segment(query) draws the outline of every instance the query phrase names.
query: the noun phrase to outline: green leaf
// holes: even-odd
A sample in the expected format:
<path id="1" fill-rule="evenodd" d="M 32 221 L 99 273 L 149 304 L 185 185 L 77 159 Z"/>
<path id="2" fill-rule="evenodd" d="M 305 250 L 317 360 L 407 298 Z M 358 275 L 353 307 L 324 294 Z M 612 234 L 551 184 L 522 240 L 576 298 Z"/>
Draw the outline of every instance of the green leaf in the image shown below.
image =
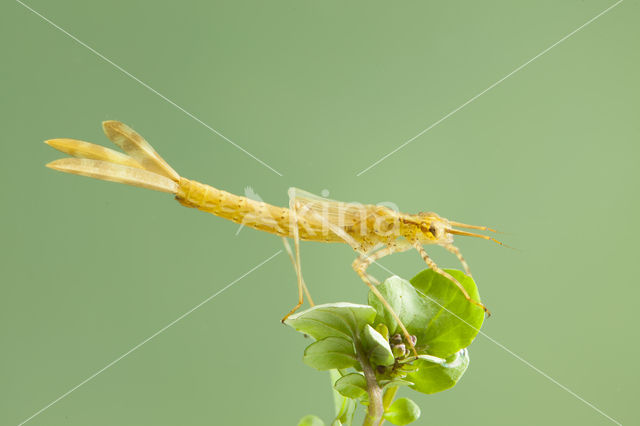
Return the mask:
<path id="1" fill-rule="evenodd" d="M 341 337 L 327 337 L 313 343 L 306 348 L 304 352 L 303 361 L 308 365 L 319 370 L 339 369 L 353 367 L 358 363 L 355 354 L 352 341 Z"/>
<path id="2" fill-rule="evenodd" d="M 420 409 L 416 403 L 407 398 L 400 398 L 395 401 L 392 404 L 384 415 L 384 419 L 395 425 L 406 425 L 416 420 L 420 417 L 421 413 Z"/>
<path id="3" fill-rule="evenodd" d="M 320 418 L 314 415 L 308 415 L 304 417 L 299 421 L 298 426 L 324 426 L 325 424 Z"/>
<path id="4" fill-rule="evenodd" d="M 368 324 L 363 327 L 361 338 L 365 351 L 368 355 L 370 361 L 375 365 L 381 365 L 386 366 L 394 364 L 395 359 L 389 343 L 386 338 Z"/>
<path id="5" fill-rule="evenodd" d="M 337 392 L 333 388 L 333 386 L 338 379 L 342 377 L 340 371 L 336 369 L 331 369 L 329 372 L 331 385 L 333 390 L 332 392 L 334 404 L 335 414 L 338 416 L 344 405 L 344 397 Z"/>
<path id="6" fill-rule="evenodd" d="M 334 385 L 335 390 L 339 392 L 342 395 L 348 398 L 355 399 L 362 398 L 367 396 L 367 386 L 365 376 L 359 373 L 352 373 L 344 376 L 336 381 Z"/>
<path id="7" fill-rule="evenodd" d="M 383 388 L 390 386 L 410 386 L 414 383 L 406 380 L 395 378 L 397 379 L 386 379 L 378 380 L 380 386 Z"/>
<path id="8" fill-rule="evenodd" d="M 411 334 L 416 334 L 412 331 L 422 329 L 429 319 L 429 312 L 428 307 L 423 299 L 418 294 L 408 281 L 396 276 L 392 276 L 379 285 L 377 288 L 403 322 L 405 326 Z M 369 291 L 368 300 L 369 304 L 375 308 L 377 313 L 376 322 L 384 323 L 387 327 L 390 335 L 401 333 L 401 329 L 389 311 L 384 307 L 375 294 Z"/>
<path id="9" fill-rule="evenodd" d="M 342 302 L 330 304 L 317 305 L 309 309 L 293 315 L 284 322 L 298 331 L 309 335 L 317 340 L 329 337 L 339 337 L 351 340 L 353 335 L 356 335 L 363 326 L 373 322 L 377 311 L 370 306 Z"/>
<path id="10" fill-rule="evenodd" d="M 415 390 L 426 394 L 430 394 L 446 390 L 454 386 L 465 372 L 469 363 L 469 357 L 467 349 L 462 350 L 446 359 L 444 362 L 434 362 L 424 359 L 418 359 L 413 363 L 419 370 L 409 373 L 406 378 L 412 382 L 411 388 Z"/>
<path id="11" fill-rule="evenodd" d="M 419 352 L 445 358 L 468 346 L 476 336 L 484 319 L 484 313 L 482 309 L 468 301 L 454 283 L 437 273 L 427 269 L 416 276 L 409 282 L 396 276 L 389 278 L 377 288 L 401 319 L 409 333 L 417 337 L 416 347 Z M 373 293 L 369 292 L 368 302 L 377 310 L 376 322 L 387 324 L 390 334 L 401 333 L 401 329 L 391 315 Z M 472 298 L 479 300 L 477 288 L 471 278 L 456 270 L 446 270 L 463 285 Z"/>
<path id="12" fill-rule="evenodd" d="M 378 323 L 375 328 L 384 338 L 385 340 L 389 340 L 389 332 L 388 328 L 385 324 L 381 323 Z"/>
<path id="13" fill-rule="evenodd" d="M 418 336 L 419 342 L 421 340 L 428 345 L 426 352 L 435 356 L 446 358 L 471 344 L 482 326 L 485 316 L 483 309 L 467 300 L 455 283 L 428 268 L 415 276 L 411 282 L 429 306 L 430 312 L 430 321 Z M 447 269 L 446 271 L 456 279 L 466 290 L 473 300 L 480 301 L 478 290 L 476 285 L 472 278 L 457 270 Z"/>
<path id="14" fill-rule="evenodd" d="M 352 426 L 353 422 L 353 418 L 357 407 L 357 404 L 355 400 L 341 396 L 343 403 L 340 412 L 337 413 L 336 417 L 331 424 L 331 426 Z"/>
<path id="15" fill-rule="evenodd" d="M 332 369 L 330 371 L 330 375 L 332 387 L 332 393 L 334 397 L 335 412 L 336 418 L 332 421 L 331 426 L 351 426 L 356 408 L 356 401 L 342 395 L 335 389 L 334 385 L 336 381 L 343 377 L 340 370 Z"/>

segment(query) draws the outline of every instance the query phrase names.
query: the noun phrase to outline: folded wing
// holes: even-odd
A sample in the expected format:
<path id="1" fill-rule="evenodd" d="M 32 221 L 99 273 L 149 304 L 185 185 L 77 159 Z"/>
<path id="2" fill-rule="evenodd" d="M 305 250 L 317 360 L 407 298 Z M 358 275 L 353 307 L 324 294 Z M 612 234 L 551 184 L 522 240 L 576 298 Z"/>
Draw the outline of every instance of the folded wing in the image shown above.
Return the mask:
<path id="1" fill-rule="evenodd" d="M 76 158 L 65 158 L 48 163 L 47 167 L 63 172 L 92 177 L 97 179 L 122 183 L 175 194 L 177 190 L 180 177 L 141 136 L 123 123 L 116 121 L 107 121 L 102 124 L 106 136 L 123 149 L 126 154 L 88 142 L 66 138 L 52 139 L 45 142 L 52 147 Z"/>

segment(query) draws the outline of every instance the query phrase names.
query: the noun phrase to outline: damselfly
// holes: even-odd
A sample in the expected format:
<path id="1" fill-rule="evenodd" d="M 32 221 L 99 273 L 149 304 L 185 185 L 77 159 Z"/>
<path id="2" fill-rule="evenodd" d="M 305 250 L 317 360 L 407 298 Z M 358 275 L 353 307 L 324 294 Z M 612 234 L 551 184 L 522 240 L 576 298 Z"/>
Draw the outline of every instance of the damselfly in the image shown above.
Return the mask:
<path id="1" fill-rule="evenodd" d="M 228 192 L 182 177 L 164 161 L 145 139 L 123 123 L 116 121 L 105 121 L 102 126 L 107 137 L 123 150 L 125 154 L 94 144 L 72 139 L 51 139 L 45 143 L 75 158 L 62 158 L 46 165 L 55 170 L 152 189 L 173 194 L 182 205 L 198 209 L 241 224 L 282 237 L 297 274 L 298 288 L 298 301 L 294 308 L 284 317 L 283 321 L 302 305 L 305 295 L 313 307 L 313 303 L 302 275 L 300 257 L 300 240 L 309 241 L 347 243 L 359 254 L 351 266 L 398 323 L 409 345 L 413 347 L 412 340 L 403 323 L 376 287 L 377 282 L 367 272 L 367 267 L 387 255 L 412 249 L 416 249 L 430 268 L 453 282 L 469 302 L 490 313 L 480 302 L 471 298 L 465 288 L 453 277 L 438 266 L 429 256 L 423 246 L 429 244 L 440 245 L 458 257 L 466 273 L 470 275 L 469 267 L 457 247 L 453 245 L 453 235 L 477 237 L 500 243 L 492 237 L 460 230 L 453 227 L 492 231 L 490 228 L 451 221 L 431 212 L 414 214 L 405 214 L 384 206 L 341 202 L 320 197 L 295 188 L 289 188 L 289 207 L 279 207 Z M 294 239 L 295 255 L 290 248 L 287 238 Z"/>

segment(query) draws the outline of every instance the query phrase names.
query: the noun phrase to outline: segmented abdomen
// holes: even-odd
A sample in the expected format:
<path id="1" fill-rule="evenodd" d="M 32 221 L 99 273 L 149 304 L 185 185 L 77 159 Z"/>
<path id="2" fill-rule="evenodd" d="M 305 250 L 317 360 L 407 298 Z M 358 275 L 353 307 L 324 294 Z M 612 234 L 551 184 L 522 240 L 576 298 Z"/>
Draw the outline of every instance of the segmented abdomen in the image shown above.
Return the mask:
<path id="1" fill-rule="evenodd" d="M 184 178 L 180 178 L 176 198 L 183 206 L 195 208 L 255 229 L 286 237 L 293 237 L 290 212 L 288 208 L 279 207 L 233 194 L 202 183 Z M 336 236 L 323 234 L 321 223 L 304 217 L 298 217 L 299 228 L 299 236 L 301 240 L 325 241 L 342 241 Z"/>

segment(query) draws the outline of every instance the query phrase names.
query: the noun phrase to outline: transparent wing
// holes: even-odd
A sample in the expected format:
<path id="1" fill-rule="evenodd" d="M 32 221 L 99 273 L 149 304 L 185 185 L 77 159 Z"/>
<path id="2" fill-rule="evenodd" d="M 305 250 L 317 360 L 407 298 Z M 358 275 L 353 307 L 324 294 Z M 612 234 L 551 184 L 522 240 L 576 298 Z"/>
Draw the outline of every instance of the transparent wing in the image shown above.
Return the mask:
<path id="1" fill-rule="evenodd" d="M 367 217 L 375 213 L 377 206 L 354 203 L 350 203 L 324 198 L 297 188 L 290 188 L 289 193 L 290 197 L 294 202 L 299 216 L 303 217 L 306 215 L 316 218 L 322 218 L 322 221 L 334 226 L 344 229 L 355 227 L 360 225 L 366 222 Z"/>
<path id="2" fill-rule="evenodd" d="M 175 181 L 179 181 L 180 177 L 151 146 L 144 138 L 132 129 L 123 123 L 116 121 L 105 121 L 103 124 L 103 129 L 107 137 L 121 148 L 147 170 L 169 178 Z"/>
<path id="3" fill-rule="evenodd" d="M 62 152 L 78 158 L 82 158 L 95 160 L 99 160 L 131 167 L 143 169 L 143 166 L 129 156 L 102 146 L 83 141 L 66 138 L 58 138 L 45 141 L 46 144 Z"/>
<path id="4" fill-rule="evenodd" d="M 55 170 L 94 178 L 109 181 L 127 184 L 159 191 L 175 194 L 178 189 L 177 183 L 161 175 L 147 171 L 143 169 L 105 161 L 82 158 L 64 158 L 48 163 L 46 166 Z"/>

